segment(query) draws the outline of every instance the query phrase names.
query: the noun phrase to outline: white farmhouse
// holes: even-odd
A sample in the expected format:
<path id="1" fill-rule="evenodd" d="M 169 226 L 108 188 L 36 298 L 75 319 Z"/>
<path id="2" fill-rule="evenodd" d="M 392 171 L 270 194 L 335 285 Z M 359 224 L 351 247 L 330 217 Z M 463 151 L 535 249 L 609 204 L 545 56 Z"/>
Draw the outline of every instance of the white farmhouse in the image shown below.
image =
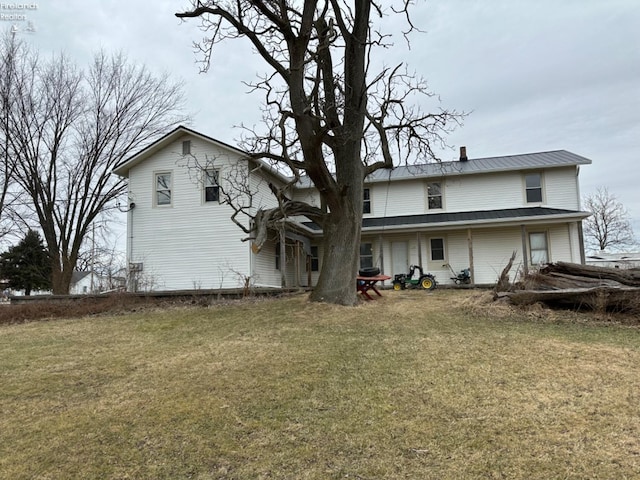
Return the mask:
<path id="1" fill-rule="evenodd" d="M 493 284 L 515 250 L 517 267 L 525 271 L 551 261 L 585 263 L 581 221 L 590 214 L 580 210 L 579 167 L 592 161 L 564 150 L 489 158 L 469 159 L 463 146 L 460 161 L 399 167 L 375 172 L 366 179 L 360 258 L 361 267 L 378 266 L 384 274 L 407 273 L 410 264 L 422 265 L 424 270 L 436 275 L 438 283 L 451 283 L 452 272 L 470 267 L 474 284 Z M 284 279 L 287 286 L 315 284 L 322 261 L 322 228 L 305 218 L 290 219 L 284 237 L 274 231 L 260 253 L 255 253 L 241 228 L 231 219 L 234 210 L 220 201 L 224 194 L 236 195 L 235 203 L 252 212 L 277 205 L 268 184 L 284 185 L 289 179 L 265 163 L 248 158 L 245 152 L 185 127 L 179 127 L 117 166 L 113 172 L 128 179 L 129 204 L 127 253 L 130 270 L 130 289 L 178 290 L 236 288 L 249 279 L 253 286 L 281 287 Z M 305 177 L 290 190 L 290 197 L 320 206 L 319 194 Z M 249 218 L 239 213 L 234 219 L 249 228 Z M 285 259 L 280 258 L 279 241 L 285 240 Z"/>

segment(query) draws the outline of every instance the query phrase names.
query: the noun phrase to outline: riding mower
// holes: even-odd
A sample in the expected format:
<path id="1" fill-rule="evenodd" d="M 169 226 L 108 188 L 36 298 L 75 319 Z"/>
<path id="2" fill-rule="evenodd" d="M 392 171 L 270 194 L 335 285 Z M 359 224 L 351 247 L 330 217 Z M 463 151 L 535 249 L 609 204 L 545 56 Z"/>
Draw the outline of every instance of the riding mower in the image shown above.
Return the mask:
<path id="1" fill-rule="evenodd" d="M 422 267 L 417 265 L 410 265 L 409 274 L 395 274 L 393 282 L 393 290 L 399 290 L 409 288 L 421 288 L 427 290 L 431 290 L 435 289 L 437 284 L 434 275 L 428 273 L 424 274 Z M 416 269 L 419 270 L 419 275 L 415 278 L 413 278 Z"/>

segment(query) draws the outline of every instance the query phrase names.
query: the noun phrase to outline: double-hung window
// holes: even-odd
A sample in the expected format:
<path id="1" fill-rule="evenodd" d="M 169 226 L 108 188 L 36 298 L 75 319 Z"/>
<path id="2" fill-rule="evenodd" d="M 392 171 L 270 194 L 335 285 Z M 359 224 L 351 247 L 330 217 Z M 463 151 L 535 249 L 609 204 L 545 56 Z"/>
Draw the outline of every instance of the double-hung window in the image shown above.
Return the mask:
<path id="1" fill-rule="evenodd" d="M 444 238 L 431 238 L 430 241 L 430 255 L 431 261 L 444 261 L 445 259 L 444 242 Z"/>
<path id="2" fill-rule="evenodd" d="M 527 203 L 539 203 L 543 201 L 542 186 L 542 175 L 538 173 L 525 174 L 525 181 L 526 199 Z"/>
<path id="3" fill-rule="evenodd" d="M 218 182 L 219 172 L 213 169 L 204 169 L 203 172 L 204 198 L 204 202 L 219 202 L 219 186 Z"/>
<path id="4" fill-rule="evenodd" d="M 428 208 L 429 210 L 434 209 L 442 209 L 443 204 L 442 199 L 442 185 L 438 181 L 433 183 L 427 183 Z"/>
<path id="5" fill-rule="evenodd" d="M 360 243 L 360 267 L 361 269 L 365 268 L 369 268 L 373 267 L 373 254 L 372 243 Z"/>
<path id="6" fill-rule="evenodd" d="M 363 193 L 363 214 L 367 214 L 371 213 L 371 193 L 369 188 L 364 188 Z"/>
<path id="7" fill-rule="evenodd" d="M 171 205 L 172 201 L 172 176 L 170 172 L 164 172 L 160 173 L 155 173 L 155 202 L 156 206 L 164 206 Z"/>
<path id="8" fill-rule="evenodd" d="M 319 255 L 318 246 L 311 246 L 310 249 L 310 262 L 311 272 L 315 272 L 319 271 Z"/>
<path id="9" fill-rule="evenodd" d="M 534 265 L 540 265 L 548 263 L 549 256 L 548 255 L 548 247 L 547 236 L 545 232 L 538 232 L 534 233 L 530 233 L 529 236 L 531 264 Z"/>

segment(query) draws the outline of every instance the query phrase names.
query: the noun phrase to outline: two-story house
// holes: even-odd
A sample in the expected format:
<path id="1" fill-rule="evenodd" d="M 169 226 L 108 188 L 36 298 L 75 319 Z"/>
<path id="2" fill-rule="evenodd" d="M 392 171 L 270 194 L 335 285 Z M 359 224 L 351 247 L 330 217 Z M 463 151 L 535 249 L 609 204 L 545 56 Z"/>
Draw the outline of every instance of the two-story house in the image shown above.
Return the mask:
<path id="1" fill-rule="evenodd" d="M 361 267 L 378 266 L 387 275 L 407 272 L 410 264 L 422 265 L 423 269 L 436 275 L 438 283 L 451 283 L 452 272 L 470 267 L 474 284 L 493 284 L 515 250 L 518 269 L 527 270 L 550 261 L 584 262 L 581 221 L 590 214 L 580 210 L 579 167 L 592 161 L 564 150 L 489 158 L 469 159 L 463 146 L 459 161 L 399 167 L 375 172 L 365 180 L 364 211 L 360 249 Z M 240 213 L 232 219 L 235 210 L 220 201 L 223 195 L 235 195 L 234 203 L 251 212 L 277 205 L 268 184 L 285 185 L 290 179 L 264 162 L 249 159 L 245 152 L 187 128 L 179 127 L 116 167 L 114 173 L 128 178 L 129 207 L 127 227 L 127 253 L 132 281 L 129 288 L 164 290 L 233 288 L 242 285 L 248 278 L 254 286 L 290 286 L 315 284 L 322 261 L 322 229 L 304 217 L 291 219 L 286 233 L 273 231 L 260 253 L 253 250 L 238 222 L 248 229 L 251 221 Z M 319 194 L 305 177 L 291 188 L 290 197 L 320 206 Z"/>

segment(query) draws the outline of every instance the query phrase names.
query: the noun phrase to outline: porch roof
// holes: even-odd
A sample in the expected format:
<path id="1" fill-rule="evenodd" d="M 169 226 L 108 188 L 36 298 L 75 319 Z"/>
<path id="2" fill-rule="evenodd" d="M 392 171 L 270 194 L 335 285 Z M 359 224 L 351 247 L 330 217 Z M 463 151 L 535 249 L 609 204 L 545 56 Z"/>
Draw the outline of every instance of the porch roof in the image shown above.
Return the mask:
<path id="1" fill-rule="evenodd" d="M 475 226 L 494 223 L 509 223 L 520 222 L 529 223 L 536 220 L 547 221 L 561 221 L 580 220 L 589 216 L 589 212 L 543 207 L 531 207 L 527 208 L 499 209 L 494 210 L 423 214 L 385 217 L 363 217 L 362 228 L 363 232 L 374 230 L 397 229 L 423 227 L 437 227 L 441 228 L 454 227 Z M 302 222 L 304 226 L 317 233 L 321 233 L 321 227 L 313 221 Z"/>

